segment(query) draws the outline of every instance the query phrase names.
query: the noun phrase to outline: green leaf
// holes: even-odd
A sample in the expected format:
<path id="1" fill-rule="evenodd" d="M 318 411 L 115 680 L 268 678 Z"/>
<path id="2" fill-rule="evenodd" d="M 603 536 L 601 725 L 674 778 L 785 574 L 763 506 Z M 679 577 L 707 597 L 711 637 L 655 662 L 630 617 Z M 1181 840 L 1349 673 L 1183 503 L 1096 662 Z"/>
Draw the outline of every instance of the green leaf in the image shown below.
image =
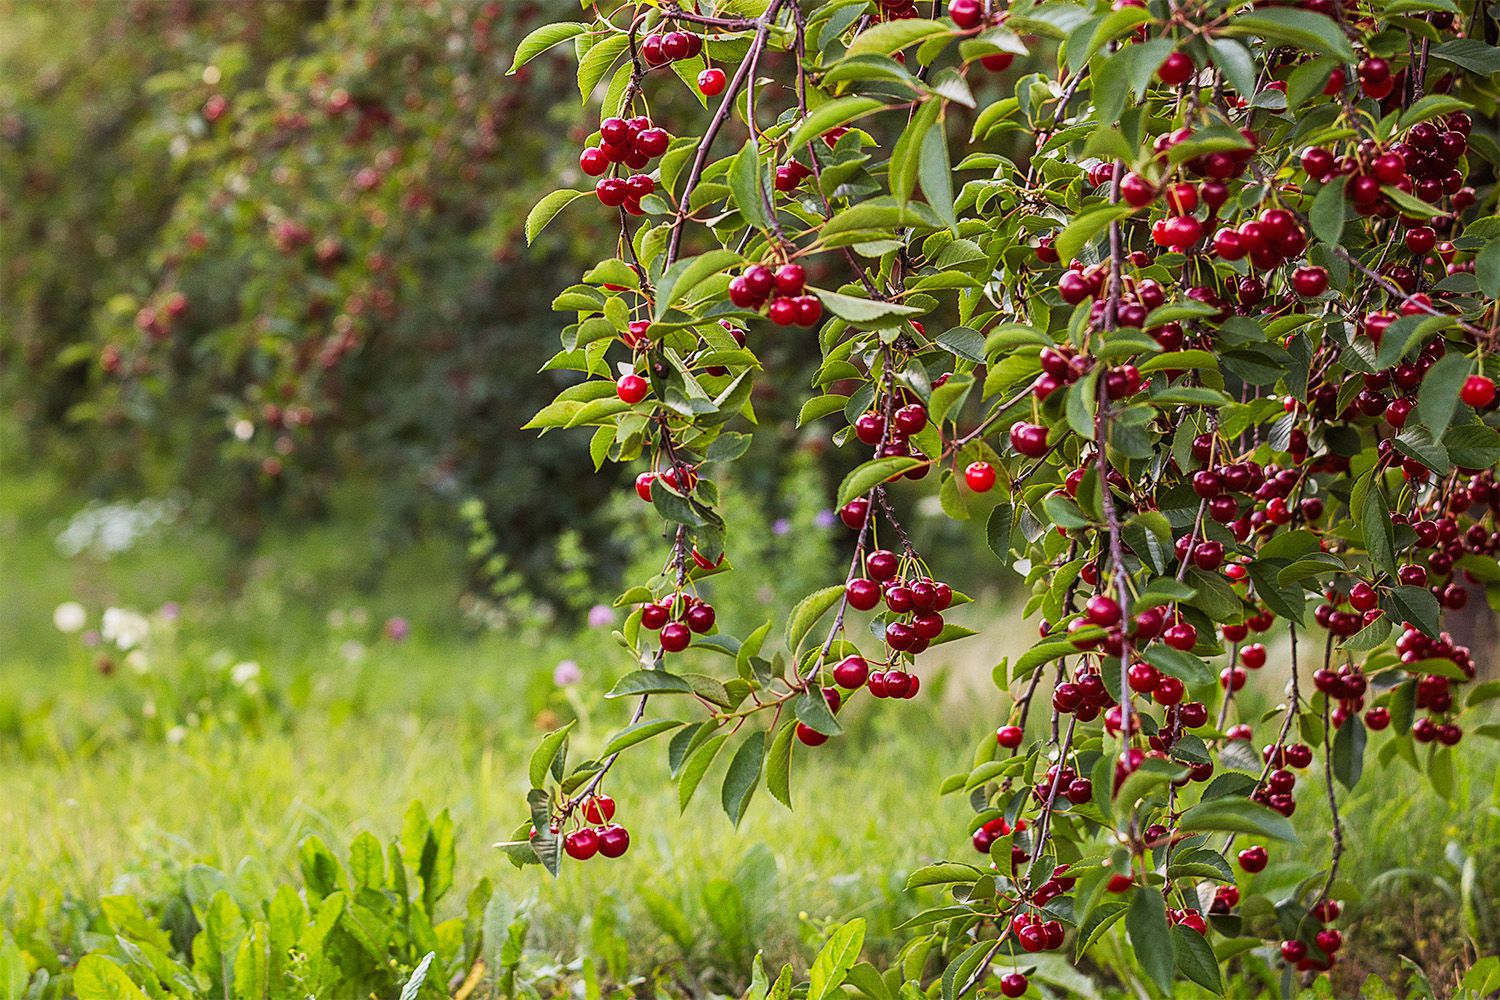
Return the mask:
<path id="1" fill-rule="evenodd" d="M 787 138 L 788 149 L 796 151 L 829 130 L 878 111 L 885 107 L 884 102 L 870 97 L 846 96 L 828 102 L 811 111 Z"/>
<path id="2" fill-rule="evenodd" d="M 734 203 L 747 223 L 753 228 L 766 229 L 770 224 L 770 217 L 764 201 L 766 194 L 757 145 L 751 140 L 734 156 L 730 166 L 728 179 Z"/>
<path id="3" fill-rule="evenodd" d="M 1413 586 L 1398 586 L 1391 591 L 1389 598 L 1391 610 L 1398 620 L 1410 622 L 1430 637 L 1435 639 L 1439 637 L 1440 625 L 1440 609 L 1436 599 L 1425 587 Z"/>
<path id="4" fill-rule="evenodd" d="M 1394 576 L 1396 571 L 1394 552 L 1394 528 L 1390 519 L 1390 512 L 1383 480 L 1371 481 L 1364 495 L 1363 502 L 1357 521 L 1364 537 L 1365 547 L 1374 565 L 1388 575 Z"/>
<path id="5" fill-rule="evenodd" d="M 798 427 L 834 413 L 842 411 L 849 400 L 848 396 L 837 394 L 826 394 L 811 397 L 802 405 L 797 422 Z"/>
<path id="6" fill-rule="evenodd" d="M 421 960 L 403 987 L 400 994 L 400 1000 L 416 1000 L 427 977 L 428 971 L 436 955 L 434 951 L 429 951 Z"/>
<path id="7" fill-rule="evenodd" d="M 1475 276 L 1481 291 L 1491 299 L 1500 298 L 1500 239 L 1491 238 L 1477 253 L 1474 262 Z"/>
<path id="8" fill-rule="evenodd" d="M 1247 100 L 1255 94 L 1256 71 L 1254 62 L 1250 53 L 1242 43 L 1233 40 L 1220 38 L 1210 38 L 1208 43 L 1212 57 L 1213 64 L 1219 68 L 1232 88 Z"/>
<path id="9" fill-rule="evenodd" d="M 1340 26 L 1324 15 L 1310 11 L 1288 8 L 1257 8 L 1253 12 L 1237 15 L 1221 30 L 1223 34 L 1242 36 L 1257 36 L 1269 41 L 1337 57 L 1343 64 L 1355 63 L 1357 56 Z"/>
<path id="10" fill-rule="evenodd" d="M 1346 209 L 1345 200 L 1346 176 L 1337 176 L 1324 184 L 1315 196 L 1309 212 L 1310 226 L 1315 237 L 1324 243 L 1331 245 L 1339 244 L 1345 220 Z"/>
<path id="11" fill-rule="evenodd" d="M 562 209 L 577 199 L 585 196 L 588 192 L 566 189 L 550 192 L 529 211 L 525 224 L 525 235 L 528 245 L 532 243 L 536 237 Z"/>
<path id="12" fill-rule="evenodd" d="M 577 77 L 580 94 L 583 101 L 587 103 L 598 84 L 614 62 L 628 48 L 628 36 L 622 32 L 617 34 L 607 34 L 590 47 L 580 60 Z"/>
<path id="13" fill-rule="evenodd" d="M 680 810 L 684 811 L 711 764 L 729 738 L 729 734 L 725 733 L 711 737 L 693 751 L 684 762 L 678 781 L 678 794 Z"/>
<path id="14" fill-rule="evenodd" d="M 886 22 L 867 28 L 854 38 L 845 54 L 850 57 L 866 54 L 888 55 L 931 37 L 952 33 L 956 30 L 952 24 L 933 20 L 910 19 Z"/>
<path id="15" fill-rule="evenodd" d="M 660 670 L 647 670 L 643 669 L 628 674 L 621 678 L 604 697 L 614 698 L 646 694 L 661 694 L 692 693 L 692 686 L 682 677 Z"/>
<path id="16" fill-rule="evenodd" d="M 1446 448 L 1453 464 L 1461 468 L 1481 470 L 1500 464 L 1500 434 L 1490 427 L 1482 424 L 1468 424 L 1451 427 L 1443 438 L 1442 443 Z"/>
<path id="17" fill-rule="evenodd" d="M 732 823 L 737 827 L 758 784 L 766 748 L 766 733 L 758 730 L 748 737 L 736 753 L 727 770 L 721 792 L 721 802 Z"/>
<path id="18" fill-rule="evenodd" d="M 1401 209 L 1403 214 L 1411 217 L 1432 218 L 1442 214 L 1441 210 L 1427 202 L 1398 188 L 1391 185 L 1383 185 L 1382 190 L 1388 199 L 1392 201 Z"/>
<path id="19" fill-rule="evenodd" d="M 1437 360 L 1423 376 L 1417 402 L 1416 415 L 1419 424 L 1428 430 L 1434 438 L 1441 438 L 1449 426 L 1459 401 L 1459 394 L 1464 382 L 1472 370 L 1472 359 L 1453 349 Z"/>
<path id="20" fill-rule="evenodd" d="M 1135 956 L 1149 976 L 1162 992 L 1170 995 L 1174 965 L 1174 949 L 1162 894 L 1153 886 L 1140 886 L 1134 890 L 1125 919 L 1127 932 Z"/>
<path id="21" fill-rule="evenodd" d="M 837 929 L 822 948 L 809 971 L 809 983 L 807 1000 L 827 1000 L 843 982 L 849 971 L 857 961 L 863 944 L 866 924 L 863 918 L 855 918 Z"/>
<path id="22" fill-rule="evenodd" d="M 742 262 L 743 258 L 735 252 L 723 249 L 715 249 L 694 257 L 678 260 L 662 274 L 657 283 L 654 318 L 659 321 L 669 308 L 683 298 L 704 280 Z"/>
<path id="23" fill-rule="evenodd" d="M 1055 248 L 1061 260 L 1065 262 L 1079 256 L 1084 246 L 1113 222 L 1131 215 L 1135 210 L 1126 204 L 1106 204 L 1078 213 L 1055 241 Z"/>
<path id="24" fill-rule="evenodd" d="M 891 193 L 898 203 L 908 203 L 916 186 L 921 168 L 921 158 L 923 142 L 936 123 L 941 107 L 940 100 L 929 100 L 919 106 L 908 125 L 899 136 L 890 157 L 887 173 L 888 185 Z"/>
<path id="25" fill-rule="evenodd" d="M 928 203 L 956 236 L 958 227 L 953 192 L 953 174 L 950 163 L 946 133 L 940 120 L 936 126 L 928 130 L 922 141 L 919 157 L 919 168 L 918 173 L 921 189 Z"/>
<path id="26" fill-rule="evenodd" d="M 128 974 L 119 966 L 102 955 L 92 953 L 84 956 L 74 969 L 72 988 L 79 1000 L 147 1000 L 147 994 L 131 980 Z"/>
<path id="27" fill-rule="evenodd" d="M 573 22 L 556 22 L 543 25 L 526 35 L 517 46 L 513 61 L 507 75 L 513 74 L 522 66 L 543 52 L 588 30 L 588 24 Z"/>
<path id="28" fill-rule="evenodd" d="M 856 325 L 873 324 L 880 321 L 919 314 L 921 309 L 893 302 L 886 302 L 814 288 L 808 289 L 820 299 L 825 307 L 836 316 Z"/>
<path id="29" fill-rule="evenodd" d="M 811 629 L 843 596 L 845 589 L 843 585 L 833 585 L 813 592 L 804 597 L 792 610 L 789 617 L 786 632 L 788 648 L 795 652 Z"/>
<path id="30" fill-rule="evenodd" d="M 873 459 L 865 462 L 849 472 L 840 484 L 836 505 L 842 507 L 855 498 L 864 495 L 877 486 L 893 479 L 901 474 L 926 464 L 924 460 L 906 456 L 892 456 L 887 458 Z"/>
<path id="31" fill-rule="evenodd" d="M 960 883 L 972 883 L 984 876 L 984 872 L 974 866 L 957 862 L 942 862 L 918 868 L 910 874 L 905 884 L 905 890 L 909 891 L 922 887 Z"/>
<path id="32" fill-rule="evenodd" d="M 575 723 L 571 721 L 565 725 L 546 734 L 532 755 L 529 766 L 529 777 L 533 788 L 542 788 L 548 771 Z"/>
<path id="33" fill-rule="evenodd" d="M 607 757 L 662 733 L 681 727 L 683 723 L 678 720 L 644 720 L 627 727 L 612 736 L 600 753 L 600 757 Z"/>
<path id="34" fill-rule="evenodd" d="M 795 733 L 797 725 L 796 721 L 788 721 L 781 726 L 773 740 L 767 755 L 766 766 L 766 778 L 768 791 L 779 801 L 788 808 L 792 808 L 790 785 L 790 771 Z"/>
<path id="35" fill-rule="evenodd" d="M 1182 925 L 1172 927 L 1172 941 L 1177 969 L 1188 979 L 1216 995 L 1224 995 L 1218 960 L 1204 935 Z"/>
<path id="36" fill-rule="evenodd" d="M 1351 790 L 1361 777 L 1367 737 L 1365 728 L 1357 714 L 1351 714 L 1337 730 L 1331 749 L 1333 772 L 1338 781 Z"/>
<path id="37" fill-rule="evenodd" d="M 1222 798 L 1199 803 L 1185 810 L 1178 827 L 1184 831 L 1225 831 L 1243 833 L 1290 841 L 1297 840 L 1295 830 L 1286 818 L 1266 807 L 1247 798 Z"/>
<path id="38" fill-rule="evenodd" d="M 1444 42 L 1431 48 L 1430 55 L 1435 58 L 1459 66 L 1472 72 L 1491 77 L 1500 73 L 1500 48 L 1486 44 L 1476 38 L 1463 38 Z"/>

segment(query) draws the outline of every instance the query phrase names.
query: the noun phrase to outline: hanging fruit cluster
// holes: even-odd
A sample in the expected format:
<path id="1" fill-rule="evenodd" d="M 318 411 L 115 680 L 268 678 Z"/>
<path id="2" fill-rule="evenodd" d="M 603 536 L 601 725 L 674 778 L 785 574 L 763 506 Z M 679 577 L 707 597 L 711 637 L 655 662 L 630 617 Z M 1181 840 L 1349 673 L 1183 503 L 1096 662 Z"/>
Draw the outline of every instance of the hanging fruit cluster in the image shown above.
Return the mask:
<path id="1" fill-rule="evenodd" d="M 1471 34 L 1479 6 L 1417 2 L 1393 16 L 1324 0 L 1286 4 L 950 0 L 767 1 L 750 17 L 701 5 L 622 4 L 608 20 L 539 28 L 517 60 L 572 39 L 586 96 L 604 86 L 604 161 L 646 169 L 629 130 L 660 135 L 634 207 L 620 194 L 617 250 L 556 299 L 569 321 L 552 366 L 582 375 L 531 426 L 592 429 L 594 461 L 647 462 L 636 491 L 661 514 L 668 551 L 660 573 L 619 597 L 634 612 L 616 637 L 637 665 L 610 694 L 633 699 L 633 718 L 598 757 L 567 766 L 564 729 L 533 760 L 532 818 L 538 829 L 564 829 L 628 747 L 669 732 L 668 763 L 686 804 L 719 754 L 729 757 L 721 800 L 737 823 L 760 785 L 789 807 L 794 757 L 836 742 L 872 700 L 911 699 L 923 688 L 929 649 L 974 634 L 957 619 L 970 599 L 945 583 L 911 540 L 904 501 L 930 489 L 948 518 L 984 521 L 992 554 L 1021 573 L 1039 640 L 994 670 L 1004 722 L 942 790 L 969 796 L 969 841 L 985 863 L 947 862 L 913 874 L 913 886 L 944 884 L 953 902 L 907 945 L 913 990 L 937 989 L 920 971 L 939 968 L 945 997 L 1028 991 L 1028 955 L 1123 933 L 1155 988 L 1227 991 L 1225 976 L 1316 975 L 1336 966 L 1345 940 L 1334 924 L 1360 891 L 1338 875 L 1345 836 L 1339 793 L 1372 769 L 1407 769 L 1451 782 L 1450 752 L 1487 690 L 1460 697 L 1476 666 L 1443 617 L 1500 590 L 1500 422 L 1492 373 L 1500 331 L 1500 240 L 1493 137 L 1476 124 L 1496 110 L 1500 50 Z M 768 338 L 800 338 L 823 355 L 798 423 L 851 452 L 832 506 L 852 537 L 845 573 L 743 637 L 719 634 L 704 599 L 734 545 L 718 492 L 755 431 L 752 385 L 773 380 L 741 331 L 757 324 Z M 637 114 L 648 70 L 666 60 L 713 101 L 705 122 L 674 121 L 675 140 Z M 1300 798 L 1324 798 L 1327 863 L 1310 879 L 1281 878 Z M 558 868 L 555 844 L 516 840 L 512 858 Z M 533 232 L 586 191 L 557 191 L 534 210 Z M 695 669 L 679 673 L 667 656 L 691 646 Z M 644 718 L 674 695 L 681 712 Z"/>

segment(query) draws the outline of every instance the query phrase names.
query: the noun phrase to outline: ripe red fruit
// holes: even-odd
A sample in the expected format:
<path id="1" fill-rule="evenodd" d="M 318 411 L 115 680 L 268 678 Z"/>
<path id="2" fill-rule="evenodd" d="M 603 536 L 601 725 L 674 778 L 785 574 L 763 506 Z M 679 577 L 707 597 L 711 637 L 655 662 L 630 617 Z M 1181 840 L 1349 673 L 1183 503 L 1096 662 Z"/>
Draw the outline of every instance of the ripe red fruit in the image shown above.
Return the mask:
<path id="1" fill-rule="evenodd" d="M 1028 978 L 1025 974 L 1017 972 L 1007 974 L 1000 979 L 1000 988 L 1002 995 L 1008 998 L 1019 998 L 1027 991 L 1029 984 Z"/>
<path id="2" fill-rule="evenodd" d="M 1157 77 L 1161 82 L 1174 86 L 1184 83 L 1193 76 L 1197 68 L 1191 57 L 1181 50 L 1170 53 L 1157 69 Z"/>
<path id="3" fill-rule="evenodd" d="M 1283 960 L 1289 964 L 1295 964 L 1306 958 L 1307 952 L 1307 947 L 1305 943 L 1299 940 L 1285 940 L 1281 942 L 1279 950 Z"/>
<path id="4" fill-rule="evenodd" d="M 852 690 L 864 685 L 868 676 L 868 663 L 863 657 L 852 655 L 845 658 L 834 667 L 833 676 L 836 683 L 841 687 Z"/>
<path id="5" fill-rule="evenodd" d="M 1186 622 L 1178 622 L 1168 627 L 1163 633 L 1163 639 L 1167 645 L 1180 651 L 1189 651 L 1196 645 L 1197 639 L 1196 627 Z"/>
<path id="6" fill-rule="evenodd" d="M 657 477 L 655 473 L 649 472 L 643 472 L 636 477 L 635 484 L 635 488 L 638 495 L 645 502 L 652 502 L 651 486 Z"/>
<path id="7" fill-rule="evenodd" d="M 634 374 L 628 374 L 620 377 L 616 384 L 618 398 L 627 403 L 633 405 L 644 399 L 649 391 L 649 384 L 646 379 Z"/>
<path id="8" fill-rule="evenodd" d="M 623 855 L 628 849 L 630 842 L 630 837 L 625 828 L 617 824 L 611 824 L 599 832 L 599 853 L 608 858 L 617 858 Z"/>
<path id="9" fill-rule="evenodd" d="M 587 175 L 597 177 L 603 174 L 609 167 L 609 159 L 598 147 L 588 147 L 581 152 L 579 161 L 581 170 Z"/>
<path id="10" fill-rule="evenodd" d="M 898 409 L 893 416 L 894 424 L 901 433 L 909 435 L 920 433 L 926 426 L 928 420 L 926 408 L 921 403 L 913 403 Z"/>
<path id="11" fill-rule="evenodd" d="M 563 840 L 563 847 L 568 856 L 576 860 L 583 861 L 592 857 L 601 849 L 600 837 L 593 829 L 585 828 L 573 832 L 565 836 Z"/>
<path id="12" fill-rule="evenodd" d="M 700 72 L 697 79 L 697 87 L 704 96 L 715 96 L 723 90 L 726 83 L 726 77 L 724 71 L 715 67 L 711 67 Z"/>
<path id="13" fill-rule="evenodd" d="M 712 629 L 716 620 L 716 614 L 712 606 L 705 603 L 699 603 L 692 606 L 685 616 L 687 625 L 692 632 L 701 634 L 706 633 Z"/>
<path id="14" fill-rule="evenodd" d="M 660 643 L 663 650 L 672 653 L 679 652 L 687 648 L 691 640 L 691 633 L 687 625 L 679 622 L 670 622 L 662 628 L 660 634 Z"/>
<path id="15" fill-rule="evenodd" d="M 596 198 L 607 207 L 618 207 L 624 204 L 628 196 L 629 190 L 624 180 L 616 177 L 602 178 L 595 184 Z"/>
<path id="16" fill-rule="evenodd" d="M 980 62 L 984 68 L 993 72 L 1002 72 L 1010 67 L 1014 61 L 1015 55 L 1009 52 L 998 52 L 981 57 Z"/>
<path id="17" fill-rule="evenodd" d="M 869 577 L 876 581 L 885 581 L 894 578 L 900 565 L 897 557 L 892 551 L 882 549 L 871 552 L 866 558 L 866 570 Z"/>
<path id="18" fill-rule="evenodd" d="M 971 29 L 977 27 L 983 19 L 983 6 L 980 0 L 950 0 L 948 7 L 948 14 L 956 26 L 962 29 Z"/>
<path id="19" fill-rule="evenodd" d="M 846 586 L 846 596 L 851 607 L 861 611 L 870 611 L 879 604 L 881 597 L 881 592 L 879 584 L 873 580 L 858 578 L 848 582 Z"/>
<path id="20" fill-rule="evenodd" d="M 1263 846 L 1256 845 L 1239 852 L 1237 856 L 1238 863 L 1243 870 L 1249 873 L 1257 873 L 1263 871 L 1268 862 L 1268 853 Z"/>
<path id="21" fill-rule="evenodd" d="M 1120 189 L 1121 197 L 1129 204 L 1136 207 L 1143 207 L 1155 199 L 1155 190 L 1152 184 L 1135 173 L 1128 173 L 1121 181 Z"/>
<path id="22" fill-rule="evenodd" d="M 1491 378 L 1480 375 L 1471 375 L 1465 381 L 1460 392 L 1460 397 L 1465 404 L 1476 409 L 1480 409 L 1489 406 L 1496 397 L 1496 387 L 1494 382 Z"/>
<path id="23" fill-rule="evenodd" d="M 779 298 L 772 301 L 767 313 L 769 319 L 778 326 L 790 326 L 796 324 L 798 313 L 798 309 L 794 300 L 789 298 Z"/>
<path id="24" fill-rule="evenodd" d="M 812 747 L 819 746 L 827 742 L 828 736 L 815 730 L 808 726 L 799 722 L 796 727 L 795 732 L 797 739 L 805 745 Z"/>
<path id="25" fill-rule="evenodd" d="M 1024 738 L 1024 731 L 1020 726 L 1009 725 L 998 728 L 996 735 L 998 745 L 1010 749 L 1019 748 Z"/>
<path id="26" fill-rule="evenodd" d="M 1102 594 L 1092 596 L 1086 603 L 1085 611 L 1090 624 L 1107 627 L 1117 624 L 1121 619 L 1121 609 L 1119 603 L 1113 598 Z"/>
<path id="27" fill-rule="evenodd" d="M 782 293 L 791 296 L 801 293 L 805 283 L 805 270 L 801 265 L 794 263 L 787 263 L 777 269 L 774 276 L 775 288 Z"/>
<path id="28" fill-rule="evenodd" d="M 1026 457 L 1039 458 L 1047 453 L 1047 427 L 1023 422 L 1011 426 L 1009 434 L 1011 445 L 1017 452 Z"/>
<path id="29" fill-rule="evenodd" d="M 996 483 L 996 470 L 989 462 L 978 461 L 970 464 L 965 471 L 965 482 L 971 490 L 977 493 L 988 492 Z"/>
<path id="30" fill-rule="evenodd" d="M 590 823 L 599 824 L 607 823 L 613 819 L 616 811 L 616 804 L 612 797 L 602 794 L 596 794 L 586 799 L 583 805 L 584 816 Z"/>

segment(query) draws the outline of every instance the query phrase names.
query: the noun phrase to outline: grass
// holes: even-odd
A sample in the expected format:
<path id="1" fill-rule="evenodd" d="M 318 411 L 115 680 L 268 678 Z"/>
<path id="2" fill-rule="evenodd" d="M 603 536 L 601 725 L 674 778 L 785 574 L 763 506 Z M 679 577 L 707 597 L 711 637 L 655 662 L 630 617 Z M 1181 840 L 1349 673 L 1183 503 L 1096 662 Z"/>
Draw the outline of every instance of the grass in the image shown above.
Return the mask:
<path id="1" fill-rule="evenodd" d="M 882 703 L 859 717 L 846 737 L 799 759 L 792 784 L 800 809 L 791 813 L 762 793 L 737 832 L 719 810 L 713 776 L 681 815 L 659 746 L 631 755 L 609 781 L 634 840 L 626 858 L 574 867 L 557 880 L 511 867 L 493 846 L 523 819 L 527 757 L 541 731 L 579 713 L 578 753 L 596 749 L 624 720 L 624 706 L 592 707 L 623 666 L 603 631 L 474 635 L 456 616 L 462 560 L 454 547 L 431 543 L 406 550 L 385 567 L 374 590 L 357 592 L 346 583 L 361 540 L 359 524 L 345 522 L 279 539 L 248 561 L 188 518 L 110 559 L 60 557 L 52 543 L 67 513 L 66 492 L 43 477 L 9 477 L 0 489 L 0 571 L 8 582 L 0 613 L 0 819 L 8 833 L 0 858 L 0 921 L 24 940 L 61 942 L 96 922 L 100 897 L 130 893 L 156 909 L 181 891 L 192 865 L 204 865 L 272 883 L 298 883 L 297 846 L 309 833 L 341 846 L 362 830 L 389 840 L 413 799 L 457 823 L 454 911 L 471 885 L 489 877 L 503 896 L 530 906 L 532 972 L 564 981 L 579 972 L 576 959 L 626 950 L 623 968 L 634 975 L 666 969 L 682 989 L 742 990 L 754 947 L 773 961 L 805 962 L 829 923 L 863 915 L 871 924 L 870 956 L 890 956 L 903 940 L 896 926 L 927 902 L 901 892 L 906 871 L 934 859 L 964 855 L 965 806 L 958 796 L 934 797 L 942 776 L 965 765 L 975 741 L 995 725 L 1003 702 L 981 679 L 995 648 L 978 639 L 916 703 Z M 1348 846 L 1342 871 L 1367 899 L 1351 909 L 1350 943 L 1338 983 L 1351 988 L 1367 970 L 1394 977 L 1403 953 L 1449 984 L 1477 952 L 1498 942 L 1495 886 L 1500 884 L 1500 808 L 1494 744 L 1475 739 L 1462 756 L 1454 800 L 1446 803 L 1407 765 L 1373 766 L 1343 811 Z M 183 605 L 175 623 L 156 618 L 143 673 L 117 653 L 101 674 L 99 653 L 51 627 L 52 609 L 67 599 L 83 602 L 94 625 L 106 605 L 154 609 L 171 600 Z M 1291 881 L 1325 863 L 1328 843 L 1315 836 L 1261 878 Z M 1298 825 L 1321 829 L 1322 796 L 1303 790 Z M 744 920 L 727 920 L 718 894 L 726 881 L 744 896 Z M 584 681 L 560 690 L 551 675 L 564 657 L 579 662 Z M 399 613 L 413 622 L 404 643 L 381 636 L 381 623 Z M 235 664 L 261 665 L 253 684 L 233 682 Z"/>

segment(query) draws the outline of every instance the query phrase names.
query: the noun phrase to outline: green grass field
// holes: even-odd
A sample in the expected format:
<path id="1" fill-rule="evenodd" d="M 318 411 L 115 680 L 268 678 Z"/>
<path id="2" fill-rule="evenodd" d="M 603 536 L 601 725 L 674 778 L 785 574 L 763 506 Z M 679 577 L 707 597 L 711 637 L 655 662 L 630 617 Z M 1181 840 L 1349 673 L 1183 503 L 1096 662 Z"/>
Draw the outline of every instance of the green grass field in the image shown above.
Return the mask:
<path id="1" fill-rule="evenodd" d="M 249 561 L 185 518 L 112 558 L 60 556 L 55 539 L 78 506 L 48 481 L 8 476 L 0 509 L 5 590 L 0 637 L 0 920 L 30 953 L 71 952 L 98 937 L 102 897 L 134 895 L 149 914 L 168 912 L 206 865 L 258 890 L 299 882 L 298 845 L 311 833 L 341 852 L 361 830 L 387 840 L 399 832 L 409 803 L 420 801 L 431 816 L 448 809 L 456 826 L 452 914 L 483 877 L 532 917 L 521 973 L 544 996 L 575 981 L 620 983 L 642 976 L 669 992 L 742 991 L 755 953 L 804 964 L 830 923 L 863 915 L 872 929 L 866 955 L 878 962 L 900 946 L 899 923 L 932 900 L 902 892 L 906 872 L 935 858 L 967 856 L 964 802 L 934 794 L 943 776 L 966 765 L 974 743 L 995 726 L 1003 697 L 974 679 L 995 648 L 980 637 L 916 703 L 885 703 L 859 717 L 847 736 L 796 762 L 793 813 L 762 794 L 737 831 L 720 811 L 712 775 L 682 814 L 659 746 L 632 755 L 609 780 L 634 843 L 626 858 L 565 867 L 562 879 L 512 867 L 493 845 L 524 819 L 527 755 L 544 728 L 580 713 L 576 752 L 593 750 L 624 721 L 625 706 L 593 707 L 624 667 L 604 631 L 557 627 L 544 634 L 473 633 L 459 618 L 461 562 L 455 548 L 429 544 L 401 553 L 360 593 L 348 583 L 359 529 L 333 527 L 277 540 Z M 1471 741 L 1449 802 L 1399 761 L 1383 774 L 1372 765 L 1344 812 L 1349 842 L 1343 872 L 1365 897 L 1350 908 L 1348 955 L 1336 983 L 1346 990 L 1371 970 L 1401 982 L 1404 955 L 1442 984 L 1500 942 L 1500 806 L 1494 742 Z M 77 600 L 95 629 L 106 606 L 146 611 L 151 635 L 137 653 L 105 652 L 53 627 L 54 608 Z M 1095 980 L 1052 979 L 1064 995 L 1116 991 L 1133 966 L 1120 948 L 1110 945 L 1084 967 Z M 1326 857 L 1327 842 L 1308 842 L 1262 877 L 1294 880 Z M 575 660 L 583 680 L 560 689 L 552 675 L 560 660 Z M 412 632 L 399 643 L 382 632 L 387 618 L 406 617 Z M 1302 809 L 1326 809 L 1317 794 L 1304 794 Z M 169 601 L 181 606 L 175 622 L 158 610 Z"/>

